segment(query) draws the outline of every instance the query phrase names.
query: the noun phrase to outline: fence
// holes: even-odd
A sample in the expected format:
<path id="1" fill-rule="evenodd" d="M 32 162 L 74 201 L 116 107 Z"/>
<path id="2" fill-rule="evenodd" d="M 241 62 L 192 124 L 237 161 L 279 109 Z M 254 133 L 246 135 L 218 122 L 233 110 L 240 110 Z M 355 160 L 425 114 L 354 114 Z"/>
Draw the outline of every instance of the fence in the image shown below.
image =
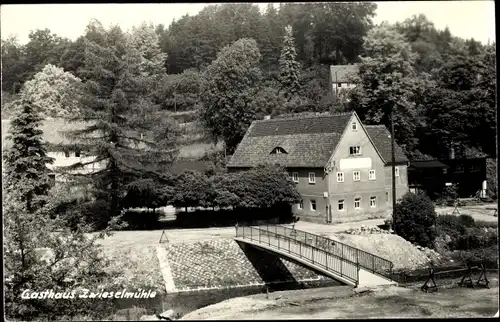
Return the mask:
<path id="1" fill-rule="evenodd" d="M 289 228 L 288 227 L 271 225 L 267 225 L 261 226 L 259 228 L 285 236 L 289 236 L 308 245 L 310 245 L 326 251 L 337 256 L 355 263 L 359 264 L 359 266 L 370 272 L 392 279 L 393 263 L 383 258 L 359 249 L 331 239 L 303 231 Z"/>
<path id="2" fill-rule="evenodd" d="M 317 266 L 333 272 L 357 285 L 359 280 L 359 266 L 356 261 L 331 253 L 326 250 L 297 239 L 293 236 L 286 235 L 279 232 L 279 228 L 286 228 L 279 226 L 262 226 L 258 227 L 240 226 L 236 226 L 236 236 L 250 240 L 257 241 L 261 244 L 271 246 L 287 253 L 292 254 L 301 258 L 306 259 Z M 274 227 L 274 232 L 269 228 Z"/>

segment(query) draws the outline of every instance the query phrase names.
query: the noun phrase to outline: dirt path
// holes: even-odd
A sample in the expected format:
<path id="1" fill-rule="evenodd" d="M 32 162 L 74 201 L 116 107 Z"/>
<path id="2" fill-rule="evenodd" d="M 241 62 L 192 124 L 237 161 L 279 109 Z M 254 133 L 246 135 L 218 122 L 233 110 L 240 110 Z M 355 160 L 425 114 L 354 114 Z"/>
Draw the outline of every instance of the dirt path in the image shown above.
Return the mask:
<path id="1" fill-rule="evenodd" d="M 247 297 L 233 299 L 195 311 L 185 316 L 182 320 L 201 319 L 243 319 L 247 320 L 260 319 L 296 319 L 377 318 L 386 317 L 390 318 L 431 317 L 436 318 L 459 317 L 492 317 L 498 310 L 498 286 L 488 289 L 467 289 L 463 288 L 447 289 L 441 289 L 435 293 L 424 293 L 418 290 L 395 287 L 385 288 L 372 293 L 356 294 L 352 290 L 336 288 L 325 288 L 313 290 L 290 291 L 271 293 L 268 300 L 263 294 Z"/>
<path id="2" fill-rule="evenodd" d="M 202 240 L 225 238 L 231 238 L 235 237 L 235 227 L 223 227 L 221 228 L 180 229 L 171 229 L 165 230 L 170 243 L 191 242 Z M 162 234 L 162 230 L 146 230 L 144 231 L 121 231 L 115 232 L 113 236 L 107 238 L 99 243 L 106 245 L 111 245 L 115 246 L 135 244 L 133 245 L 154 245 L 158 243 Z M 351 228 L 358 228 L 363 225 L 367 226 L 376 226 L 384 223 L 384 219 L 373 219 L 362 221 L 329 225 L 312 223 L 303 221 L 299 221 L 294 228 L 320 235 L 342 232 Z M 493 221 L 498 221 L 498 217 L 492 216 L 493 211 L 486 208 L 496 207 L 496 203 L 495 204 L 482 205 L 459 208 L 460 213 L 472 215 L 476 220 Z M 436 208 L 436 213 L 441 214 L 452 213 L 453 208 L 447 207 L 442 208 Z"/>

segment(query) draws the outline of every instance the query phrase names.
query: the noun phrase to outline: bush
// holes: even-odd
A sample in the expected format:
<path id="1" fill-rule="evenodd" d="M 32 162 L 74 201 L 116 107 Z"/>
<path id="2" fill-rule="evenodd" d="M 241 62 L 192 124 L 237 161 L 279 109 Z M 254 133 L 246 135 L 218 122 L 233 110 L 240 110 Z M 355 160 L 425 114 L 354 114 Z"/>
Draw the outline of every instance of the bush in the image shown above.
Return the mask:
<path id="1" fill-rule="evenodd" d="M 411 242 L 424 247 L 433 247 L 433 242 L 436 235 L 435 227 L 437 216 L 434 207 L 434 205 L 430 198 L 423 194 L 406 193 L 403 197 L 400 203 L 397 204 L 394 210 L 395 224 L 395 230 L 396 234 Z"/>
<path id="2" fill-rule="evenodd" d="M 469 215 L 463 215 L 463 214 L 458 217 L 459 218 L 459 222 L 465 226 L 466 227 L 474 227 L 475 225 L 475 221 L 473 217 Z"/>
<path id="3" fill-rule="evenodd" d="M 126 228 L 132 230 L 153 229 L 158 227 L 159 219 L 163 214 L 163 212 L 159 210 L 151 210 L 147 209 L 146 211 L 138 210 L 127 210 L 123 211 L 122 216 L 122 221 L 127 224 Z"/>
<path id="4" fill-rule="evenodd" d="M 437 204 L 441 205 L 454 206 L 454 205 L 458 198 L 458 184 L 453 184 L 450 186 L 446 186 L 442 191 L 437 197 Z"/>
<path id="5" fill-rule="evenodd" d="M 490 247 L 486 248 L 467 250 L 456 251 L 449 255 L 451 258 L 458 262 L 464 263 L 475 263 L 482 262 L 486 268 L 494 268 L 498 269 L 498 244 Z"/>
<path id="6" fill-rule="evenodd" d="M 475 223 L 475 227 L 480 228 L 498 228 L 498 222 L 493 222 L 478 220 L 476 220 Z"/>

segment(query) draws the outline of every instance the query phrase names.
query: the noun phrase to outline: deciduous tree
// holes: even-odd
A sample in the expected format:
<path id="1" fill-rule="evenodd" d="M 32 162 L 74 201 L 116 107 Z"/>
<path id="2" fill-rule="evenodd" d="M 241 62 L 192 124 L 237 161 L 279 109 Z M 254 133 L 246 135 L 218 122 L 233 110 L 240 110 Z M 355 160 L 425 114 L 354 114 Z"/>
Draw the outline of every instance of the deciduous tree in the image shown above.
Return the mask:
<path id="1" fill-rule="evenodd" d="M 258 91 L 261 78 L 261 72 L 259 68 L 259 63 L 261 56 L 255 40 L 251 39 L 241 39 L 228 46 L 224 47 L 213 62 L 203 73 L 203 89 L 202 100 L 203 106 L 201 116 L 205 126 L 215 140 L 220 139 L 224 141 L 229 154 L 232 154 L 250 124 L 255 118 L 255 111 L 249 107 Z"/>

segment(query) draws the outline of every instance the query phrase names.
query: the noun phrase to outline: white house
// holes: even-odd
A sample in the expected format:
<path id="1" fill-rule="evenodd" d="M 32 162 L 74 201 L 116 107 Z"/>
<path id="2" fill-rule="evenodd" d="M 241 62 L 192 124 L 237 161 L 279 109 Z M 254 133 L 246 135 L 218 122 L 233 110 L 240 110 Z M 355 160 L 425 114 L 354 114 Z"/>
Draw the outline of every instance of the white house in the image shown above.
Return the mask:
<path id="1" fill-rule="evenodd" d="M 50 175 L 56 181 L 60 181 L 65 180 L 63 176 L 58 174 L 56 170 L 59 167 L 69 166 L 79 162 L 84 163 L 89 162 L 95 159 L 95 156 L 86 155 L 83 151 L 80 151 L 68 144 L 71 142 L 62 135 L 64 131 L 79 129 L 86 127 L 83 123 L 69 123 L 62 119 L 57 119 L 49 118 L 44 120 L 41 129 L 43 132 L 43 138 L 47 144 L 47 156 L 54 158 L 54 163 L 47 166 L 55 172 Z M 12 146 L 12 141 L 5 139 L 7 138 L 10 125 L 10 120 L 2 120 L 1 128 L 2 144 L 2 151 Z M 82 169 L 74 170 L 78 173 L 89 173 L 101 169 L 105 166 L 105 162 L 101 162 L 99 163 L 89 164 Z M 64 149 L 56 147 L 61 144 L 69 145 Z"/>
<path id="2" fill-rule="evenodd" d="M 335 97 L 339 96 L 342 91 L 356 87 L 356 85 L 352 81 L 352 77 L 358 73 L 359 69 L 357 65 L 330 65 L 330 79 L 332 92 Z"/>

